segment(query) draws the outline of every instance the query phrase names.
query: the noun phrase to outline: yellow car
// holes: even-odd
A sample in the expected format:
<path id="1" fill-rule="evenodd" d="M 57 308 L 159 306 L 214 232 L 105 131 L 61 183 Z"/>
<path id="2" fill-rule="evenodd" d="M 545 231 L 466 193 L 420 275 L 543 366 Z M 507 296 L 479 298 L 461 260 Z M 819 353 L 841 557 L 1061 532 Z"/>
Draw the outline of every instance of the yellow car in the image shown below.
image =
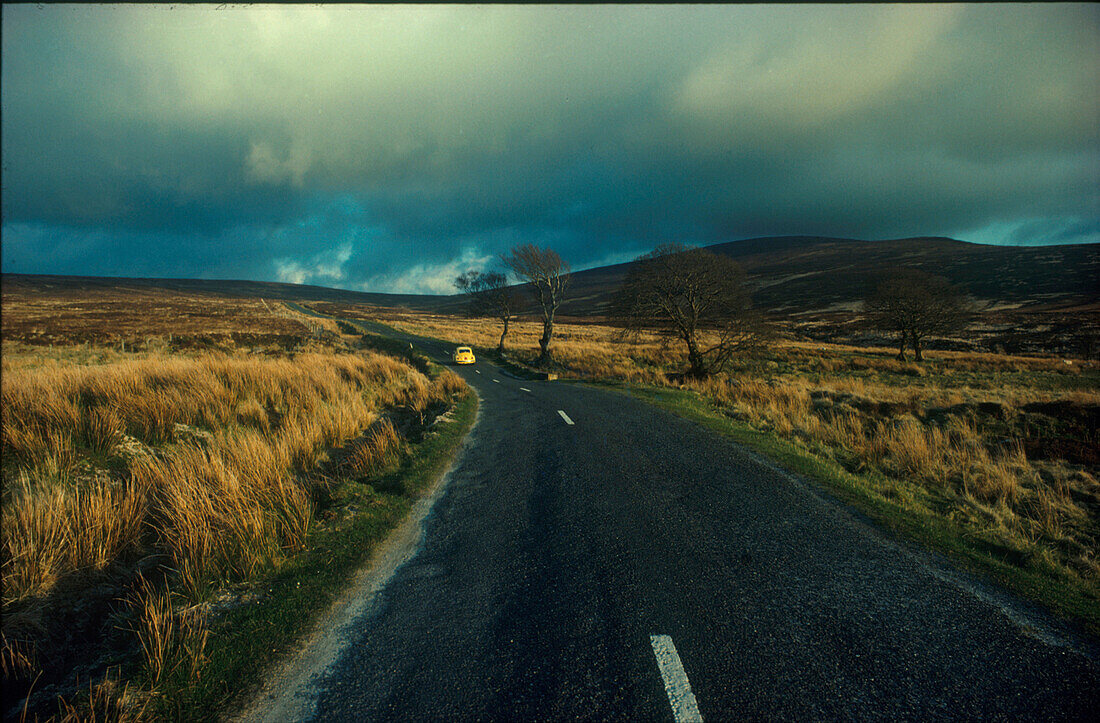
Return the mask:
<path id="1" fill-rule="evenodd" d="M 475 363 L 475 357 L 471 347 L 458 347 L 455 351 L 453 357 L 455 364 L 471 364 Z"/>

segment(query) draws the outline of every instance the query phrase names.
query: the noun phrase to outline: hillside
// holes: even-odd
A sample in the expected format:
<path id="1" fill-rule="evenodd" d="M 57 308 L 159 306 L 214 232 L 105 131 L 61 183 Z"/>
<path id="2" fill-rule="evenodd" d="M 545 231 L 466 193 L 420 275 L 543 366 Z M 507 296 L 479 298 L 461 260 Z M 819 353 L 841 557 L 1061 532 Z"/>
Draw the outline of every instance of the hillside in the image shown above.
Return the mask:
<path id="1" fill-rule="evenodd" d="M 424 295 L 369 293 L 298 284 L 236 280 L 175 279 L 111 277 L 94 277 L 5 273 L 2 277 L 2 288 L 5 295 L 48 291 L 51 296 L 61 298 L 69 294 L 76 295 L 97 291 L 133 291 L 165 290 L 193 294 L 210 294 L 223 297 L 272 299 L 306 301 L 328 301 L 364 304 L 392 308 L 407 306 L 411 308 L 435 308 L 440 301 L 450 298 Z"/>
<path id="2" fill-rule="evenodd" d="M 993 308 L 1034 312 L 1063 310 L 1100 304 L 1100 244 L 1035 247 L 1008 247 L 976 244 L 945 238 L 915 238 L 879 241 L 814 237 L 769 237 L 722 243 L 707 248 L 734 258 L 745 268 L 757 308 L 780 314 L 853 310 L 887 268 L 905 266 L 944 276 Z M 51 295 L 80 294 L 96 290 L 164 290 L 231 297 L 323 301 L 455 314 L 463 309 L 463 298 L 455 296 L 368 293 L 297 284 L 235 280 L 149 279 L 3 274 L 4 295 L 49 291 Z M 605 315 L 610 299 L 630 264 L 625 263 L 575 272 L 561 315 L 576 317 Z"/>
<path id="3" fill-rule="evenodd" d="M 944 276 L 977 298 L 1002 307 L 1055 308 L 1100 302 L 1100 244 L 1035 247 L 1008 247 L 976 244 L 944 238 L 915 238 L 881 241 L 808 237 L 770 237 L 724 243 L 707 247 L 736 259 L 746 270 L 756 307 L 774 312 L 798 312 L 842 310 L 860 302 L 885 269 L 902 266 Z M 571 298 L 561 309 L 564 314 L 582 316 L 604 313 L 612 293 L 627 271 L 628 263 L 576 272 L 573 276 Z"/>

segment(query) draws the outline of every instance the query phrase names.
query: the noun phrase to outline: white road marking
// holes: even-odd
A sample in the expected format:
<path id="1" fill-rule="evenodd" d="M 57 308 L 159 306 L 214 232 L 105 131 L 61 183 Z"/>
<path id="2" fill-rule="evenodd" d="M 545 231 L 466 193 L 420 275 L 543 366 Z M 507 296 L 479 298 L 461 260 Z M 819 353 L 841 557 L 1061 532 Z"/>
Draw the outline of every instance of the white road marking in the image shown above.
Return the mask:
<path id="1" fill-rule="evenodd" d="M 568 425 L 574 425 L 574 423 L 564 411 L 558 410 L 559 414 Z"/>
<path id="2" fill-rule="evenodd" d="M 531 392 L 531 390 L 526 388 L 520 387 L 519 389 L 526 392 Z"/>
<path id="3" fill-rule="evenodd" d="M 476 373 L 481 374 L 481 371 L 476 369 L 475 370 Z"/>
<path id="4" fill-rule="evenodd" d="M 702 718 L 680 658 L 670 636 L 666 635 L 650 635 L 651 643 L 663 681 L 676 722 L 693 721 L 701 723 Z"/>
<path id="5" fill-rule="evenodd" d="M 492 381 L 495 383 L 500 383 L 498 379 L 493 379 Z"/>

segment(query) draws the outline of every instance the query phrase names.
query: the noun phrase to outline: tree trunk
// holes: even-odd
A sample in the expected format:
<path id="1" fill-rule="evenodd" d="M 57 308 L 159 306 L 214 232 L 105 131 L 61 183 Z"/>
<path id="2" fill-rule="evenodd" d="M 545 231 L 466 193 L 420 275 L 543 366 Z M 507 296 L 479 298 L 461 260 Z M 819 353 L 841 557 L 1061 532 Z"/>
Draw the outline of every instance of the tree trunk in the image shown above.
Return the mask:
<path id="1" fill-rule="evenodd" d="M 498 354 L 503 356 L 504 350 L 504 346 L 505 338 L 508 332 L 509 326 L 509 320 L 507 317 L 503 319 L 503 329 L 498 345 Z"/>
<path id="2" fill-rule="evenodd" d="M 549 362 L 551 358 L 549 347 L 553 329 L 553 316 L 544 318 L 544 328 L 543 333 L 539 341 L 541 350 L 540 355 L 537 360 L 537 364 L 541 366 Z"/>
<path id="3" fill-rule="evenodd" d="M 912 344 L 915 354 L 915 361 L 923 361 L 923 357 L 919 337 L 913 336 L 911 340 Z"/>
<path id="4" fill-rule="evenodd" d="M 688 356 L 690 368 L 688 373 L 692 378 L 703 379 L 708 376 L 704 361 L 703 356 L 700 352 L 694 336 L 687 338 Z"/>
<path id="5" fill-rule="evenodd" d="M 905 351 L 906 341 L 906 334 L 901 332 L 899 339 L 899 348 L 897 356 L 897 360 L 902 361 L 906 361 Z"/>

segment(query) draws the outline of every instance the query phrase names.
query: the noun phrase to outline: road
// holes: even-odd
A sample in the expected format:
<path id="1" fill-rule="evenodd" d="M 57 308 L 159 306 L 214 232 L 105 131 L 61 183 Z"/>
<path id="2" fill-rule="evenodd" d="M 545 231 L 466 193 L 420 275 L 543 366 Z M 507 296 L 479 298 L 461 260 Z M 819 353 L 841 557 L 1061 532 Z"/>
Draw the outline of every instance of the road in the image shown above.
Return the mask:
<path id="1" fill-rule="evenodd" d="M 393 578 L 356 625 L 354 639 L 319 683 L 317 720 L 470 719 L 619 719 L 642 720 L 1005 718 L 1085 719 L 1100 709 L 1100 658 L 1095 640 L 1078 636 L 1032 608 L 951 569 L 935 556 L 894 541 L 857 513 L 727 439 L 622 394 L 574 384 L 520 380 L 483 361 L 455 368 L 482 397 L 478 425 L 427 521 L 421 549 Z M 415 339 L 437 361 L 448 359 L 451 346 Z"/>

